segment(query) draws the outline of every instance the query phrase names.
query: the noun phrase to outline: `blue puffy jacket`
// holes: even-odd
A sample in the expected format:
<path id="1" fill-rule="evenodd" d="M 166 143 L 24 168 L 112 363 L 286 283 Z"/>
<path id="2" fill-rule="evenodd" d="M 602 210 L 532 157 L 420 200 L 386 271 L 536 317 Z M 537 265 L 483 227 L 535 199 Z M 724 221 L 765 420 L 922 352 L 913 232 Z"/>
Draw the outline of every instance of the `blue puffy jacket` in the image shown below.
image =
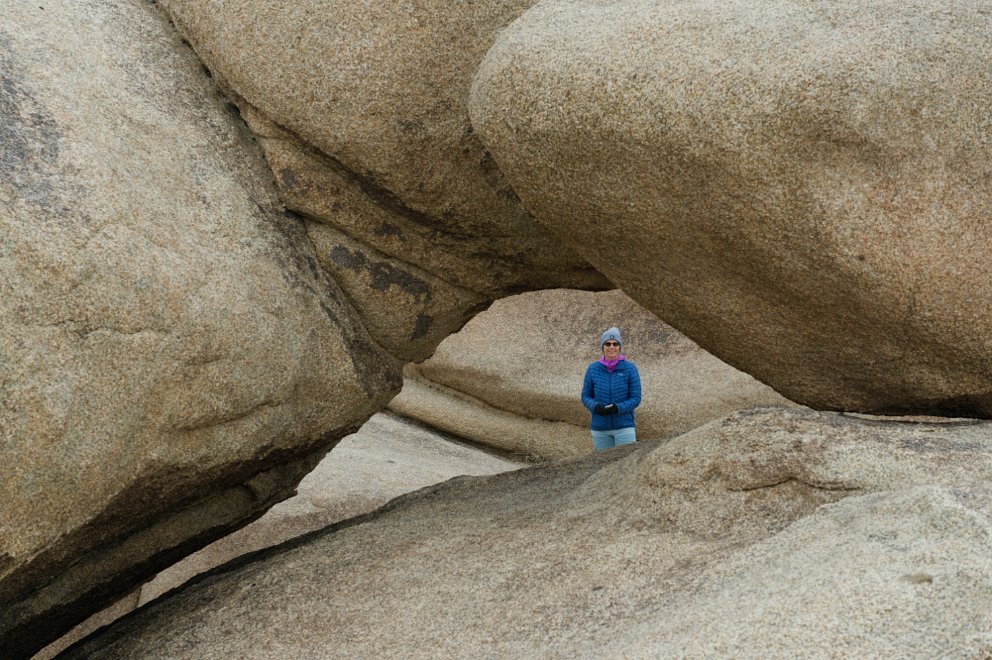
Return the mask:
<path id="1" fill-rule="evenodd" d="M 634 409 L 641 403 L 641 385 L 638 371 L 635 365 L 626 359 L 617 364 L 612 373 L 598 361 L 589 365 L 585 374 L 582 392 L 582 402 L 591 414 L 591 429 L 596 430 L 613 430 L 635 426 L 634 419 Z M 614 403 L 618 406 L 619 412 L 612 415 L 599 415 L 594 412 L 594 408 L 597 403 L 605 404 Z"/>

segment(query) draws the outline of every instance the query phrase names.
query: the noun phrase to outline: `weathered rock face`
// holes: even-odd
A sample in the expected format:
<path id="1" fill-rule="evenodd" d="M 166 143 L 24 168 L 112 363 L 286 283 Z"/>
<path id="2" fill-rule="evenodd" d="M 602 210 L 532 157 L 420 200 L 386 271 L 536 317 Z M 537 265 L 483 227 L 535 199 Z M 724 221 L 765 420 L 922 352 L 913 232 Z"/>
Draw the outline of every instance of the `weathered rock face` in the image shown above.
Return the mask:
<path id="1" fill-rule="evenodd" d="M 286 495 L 332 444 L 388 401 L 399 388 L 399 364 L 372 342 L 337 287 L 322 273 L 301 221 L 283 215 L 263 157 L 164 16 L 147 2 L 6 2 L 0 44 L 0 502 L 0 657 L 17 657 L 36 649 L 90 612 L 199 545 L 250 521 Z"/>
<path id="2" fill-rule="evenodd" d="M 469 106 L 474 126 L 529 209 L 626 293 L 724 360 L 762 380 L 790 399 L 819 408 L 992 417 L 992 191 L 992 130 L 987 109 L 992 105 L 992 15 L 986 3 L 850 2 L 608 2 L 572 0 L 539 3 L 501 34 L 477 73 Z"/>
<path id="3" fill-rule="evenodd" d="M 215 575 L 125 620 L 73 652 L 70 657 L 127 658 L 151 647 L 166 656 L 308 655 L 331 648 L 342 657 L 381 657 L 414 652 L 459 657 L 553 656 L 578 657 L 827 655 L 928 657 L 942 655 L 975 657 L 988 654 L 992 620 L 992 426 L 985 423 L 916 424 L 872 421 L 812 411 L 767 409 L 729 416 L 665 443 L 650 443 L 490 477 L 456 480 L 404 498 L 372 516 L 284 547 L 266 559 Z"/>
<path id="4" fill-rule="evenodd" d="M 732 412 L 758 406 L 789 405 L 788 401 L 767 387 L 712 356 L 619 291 L 596 293 L 571 290 L 546 290 L 502 299 L 468 323 L 459 333 L 446 339 L 427 362 L 406 367 L 404 388 L 389 405 L 393 410 L 472 440 L 547 459 L 575 456 L 590 452 L 589 415 L 579 398 L 586 366 L 601 355 L 596 346 L 603 329 L 618 325 L 624 337 L 624 354 L 638 366 L 644 395 L 636 416 L 639 439 L 660 439 L 683 433 Z"/>
<path id="5" fill-rule="evenodd" d="M 384 347 L 404 360 L 425 359 L 439 342 L 489 302 L 509 292 L 560 286 L 606 288 L 607 281 L 530 217 L 472 130 L 467 111 L 468 92 L 475 69 L 499 31 L 534 2 L 488 0 L 465 5 L 419 0 L 407 3 L 299 2 L 274 6 L 269 2 L 165 0 L 161 3 L 237 104 L 259 138 L 287 206 L 305 217 L 322 264 L 340 284 Z"/>

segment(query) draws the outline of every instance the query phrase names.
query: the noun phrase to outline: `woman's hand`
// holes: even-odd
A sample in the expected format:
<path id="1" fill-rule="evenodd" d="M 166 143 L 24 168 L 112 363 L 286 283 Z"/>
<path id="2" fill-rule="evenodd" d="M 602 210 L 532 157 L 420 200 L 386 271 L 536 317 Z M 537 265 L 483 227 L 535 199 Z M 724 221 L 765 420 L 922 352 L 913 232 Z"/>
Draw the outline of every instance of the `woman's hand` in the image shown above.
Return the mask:
<path id="1" fill-rule="evenodd" d="M 619 410 L 616 404 L 611 403 L 606 405 L 602 404 L 597 404 L 594 408 L 595 413 L 601 415 L 609 415 L 616 414 Z"/>

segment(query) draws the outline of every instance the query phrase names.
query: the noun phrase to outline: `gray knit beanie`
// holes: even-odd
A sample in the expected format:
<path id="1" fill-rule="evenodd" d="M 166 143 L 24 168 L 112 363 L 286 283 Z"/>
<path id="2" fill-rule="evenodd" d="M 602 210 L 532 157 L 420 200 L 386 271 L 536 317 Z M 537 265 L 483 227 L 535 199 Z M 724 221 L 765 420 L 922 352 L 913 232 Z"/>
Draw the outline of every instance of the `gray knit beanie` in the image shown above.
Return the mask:
<path id="1" fill-rule="evenodd" d="M 616 341 L 622 345 L 622 341 L 620 331 L 617 327 L 609 327 L 601 336 L 600 343 L 599 345 L 601 350 L 603 348 L 603 344 L 608 340 L 612 340 Z"/>

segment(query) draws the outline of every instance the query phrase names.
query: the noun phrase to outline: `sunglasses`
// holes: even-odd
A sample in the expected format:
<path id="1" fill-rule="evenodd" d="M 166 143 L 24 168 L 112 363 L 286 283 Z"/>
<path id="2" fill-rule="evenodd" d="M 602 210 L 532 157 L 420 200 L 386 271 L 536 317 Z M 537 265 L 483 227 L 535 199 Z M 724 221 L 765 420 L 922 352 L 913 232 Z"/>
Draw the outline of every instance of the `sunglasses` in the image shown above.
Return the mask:
<path id="1" fill-rule="evenodd" d="M 605 348 L 606 347 L 619 347 L 620 345 L 618 342 L 610 341 L 604 343 Z"/>

